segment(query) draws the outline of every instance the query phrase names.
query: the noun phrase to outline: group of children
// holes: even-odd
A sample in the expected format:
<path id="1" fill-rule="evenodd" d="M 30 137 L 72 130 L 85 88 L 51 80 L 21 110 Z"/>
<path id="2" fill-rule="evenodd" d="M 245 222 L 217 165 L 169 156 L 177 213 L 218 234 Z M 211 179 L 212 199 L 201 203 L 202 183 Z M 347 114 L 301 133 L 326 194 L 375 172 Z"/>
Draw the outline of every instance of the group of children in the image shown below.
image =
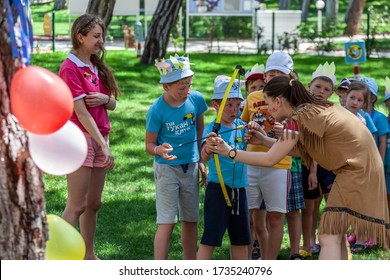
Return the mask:
<path id="1" fill-rule="evenodd" d="M 179 216 L 182 224 L 182 244 L 185 259 L 211 259 L 215 247 L 221 246 L 223 237 L 227 229 L 230 240 L 230 259 L 253 259 L 252 246 L 255 240 L 259 246 L 261 259 L 277 259 L 283 238 L 284 216 L 287 218 L 291 259 L 303 259 L 321 250 L 316 241 L 316 232 L 319 208 L 323 196 L 326 200 L 335 179 L 335 174 L 313 161 L 306 162 L 298 157 L 286 156 L 276 164 L 270 167 L 247 165 L 234 160 L 238 149 L 263 153 L 269 150 L 266 146 L 246 144 L 246 131 L 248 126 L 263 131 L 270 137 L 277 139 L 282 137 L 286 124 L 278 122 L 271 116 L 273 108 L 269 109 L 262 90 L 274 77 L 283 76 L 293 80 L 299 79 L 292 58 L 285 52 L 277 52 L 269 55 L 265 66 L 256 64 L 245 76 L 246 101 L 241 93 L 242 81 L 225 76 L 215 77 L 212 104 L 220 118 L 204 127 L 204 114 L 208 107 L 202 95 L 191 88 L 193 74 L 188 57 L 176 56 L 156 61 L 156 66 L 160 73 L 164 92 L 148 110 L 146 122 L 146 151 L 154 157 L 154 174 L 156 189 L 157 230 L 154 241 L 154 259 L 167 259 L 172 233 Z M 384 115 L 373 108 L 377 99 L 378 87 L 373 79 L 363 77 L 360 81 L 344 78 L 337 87 L 336 92 L 340 98 L 340 104 L 362 121 L 372 133 L 385 166 L 387 197 L 390 202 L 390 152 L 388 136 L 390 123 Z M 336 86 L 335 65 L 326 62 L 315 70 L 307 89 L 318 100 L 327 100 L 332 94 Z M 206 185 L 204 205 L 204 228 L 198 251 L 199 185 Z M 227 157 L 219 156 L 218 146 L 205 143 L 210 132 L 216 132 L 231 148 Z M 356 240 L 357 248 L 366 248 L 371 240 Z M 386 86 L 386 106 L 390 107 L 390 80 Z M 299 246 L 302 234 L 303 244 Z M 225 91 L 229 96 L 224 99 Z"/>

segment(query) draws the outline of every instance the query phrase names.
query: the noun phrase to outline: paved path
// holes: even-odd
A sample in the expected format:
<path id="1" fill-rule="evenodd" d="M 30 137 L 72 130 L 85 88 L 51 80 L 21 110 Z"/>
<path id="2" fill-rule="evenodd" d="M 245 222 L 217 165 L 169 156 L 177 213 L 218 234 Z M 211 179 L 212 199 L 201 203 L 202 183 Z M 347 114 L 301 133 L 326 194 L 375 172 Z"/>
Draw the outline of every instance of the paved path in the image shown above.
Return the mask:
<path id="1" fill-rule="evenodd" d="M 188 40 L 187 45 L 186 53 L 206 53 L 210 52 L 215 53 L 224 53 L 247 54 L 257 54 L 257 49 L 256 42 L 253 40 L 219 41 L 220 42 L 215 41 L 211 43 L 207 40 L 202 41 Z M 344 57 L 345 55 L 344 50 L 338 50 L 331 52 L 320 53 L 316 51 L 313 45 L 308 43 L 301 43 L 299 47 L 299 54 L 320 55 Z M 52 49 L 52 42 L 49 38 L 37 37 L 34 40 L 34 53 L 41 52 L 50 52 Z M 68 52 L 72 46 L 67 37 L 56 40 L 55 45 L 55 51 L 61 51 Z M 106 41 L 106 50 L 124 50 L 124 40 Z M 374 53 L 370 57 L 375 57 L 384 58 L 382 57 L 390 58 L 390 50 L 386 52 Z M 169 43 L 168 48 L 168 52 L 173 52 L 177 51 L 180 55 L 183 51 L 181 48 L 175 49 L 173 45 Z M 341 37 L 334 39 L 340 42 L 346 42 L 350 41 L 350 37 Z M 365 37 L 361 36 L 355 39 L 364 39 Z"/>

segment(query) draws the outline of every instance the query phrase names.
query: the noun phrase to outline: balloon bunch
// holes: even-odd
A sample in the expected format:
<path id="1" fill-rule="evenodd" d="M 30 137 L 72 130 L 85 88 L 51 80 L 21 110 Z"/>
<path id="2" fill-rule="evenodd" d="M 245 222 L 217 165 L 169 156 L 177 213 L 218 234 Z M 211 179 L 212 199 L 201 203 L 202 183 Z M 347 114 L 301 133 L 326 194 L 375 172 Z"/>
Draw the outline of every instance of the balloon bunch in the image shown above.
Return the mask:
<path id="1" fill-rule="evenodd" d="M 22 126 L 28 131 L 29 141 L 29 148 L 31 156 L 34 161 L 41 170 L 52 175 L 65 175 L 73 172 L 79 168 L 83 163 L 87 154 L 87 143 L 84 135 L 80 129 L 69 120 L 73 112 L 74 106 L 72 95 L 68 86 L 63 80 L 53 73 L 43 68 L 36 66 L 28 66 L 17 71 L 12 80 L 10 92 L 12 112 Z"/>

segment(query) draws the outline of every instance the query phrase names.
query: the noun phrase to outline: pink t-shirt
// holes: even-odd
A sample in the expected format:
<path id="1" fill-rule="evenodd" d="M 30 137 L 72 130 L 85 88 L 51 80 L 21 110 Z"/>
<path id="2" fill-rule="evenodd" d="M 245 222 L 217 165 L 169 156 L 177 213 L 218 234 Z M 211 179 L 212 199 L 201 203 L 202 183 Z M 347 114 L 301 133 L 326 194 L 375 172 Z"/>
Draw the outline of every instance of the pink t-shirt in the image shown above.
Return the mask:
<path id="1" fill-rule="evenodd" d="M 69 87 L 72 93 L 74 101 L 81 99 L 91 92 L 99 92 L 108 95 L 108 91 L 101 80 L 98 75 L 97 67 L 93 67 L 85 64 L 70 52 L 68 57 L 62 64 L 58 75 L 64 80 Z M 96 123 L 103 137 L 110 133 L 110 123 L 105 105 L 101 105 L 96 107 L 92 107 L 86 106 L 87 109 Z M 79 120 L 75 112 L 73 114 L 70 120 L 76 124 L 82 131 L 87 132 Z"/>

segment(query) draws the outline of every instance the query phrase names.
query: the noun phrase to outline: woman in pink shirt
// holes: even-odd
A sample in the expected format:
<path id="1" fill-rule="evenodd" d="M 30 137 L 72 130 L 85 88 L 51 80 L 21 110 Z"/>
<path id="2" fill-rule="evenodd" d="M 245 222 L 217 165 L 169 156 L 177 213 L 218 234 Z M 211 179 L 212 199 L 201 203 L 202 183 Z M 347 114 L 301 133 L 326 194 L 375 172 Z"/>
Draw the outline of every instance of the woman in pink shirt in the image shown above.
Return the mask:
<path id="1" fill-rule="evenodd" d="M 114 157 L 110 150 L 108 138 L 110 131 L 110 123 L 107 110 L 114 110 L 116 106 L 116 99 L 120 92 L 118 85 L 112 73 L 103 60 L 105 52 L 104 45 L 104 33 L 105 27 L 103 21 L 94 15 L 81 15 L 73 24 L 71 33 L 72 49 L 67 58 L 60 67 L 59 75 L 68 85 L 73 95 L 74 103 L 74 110 L 71 120 L 83 131 L 88 143 L 88 152 L 86 160 L 80 168 L 67 176 L 68 197 L 65 209 L 62 217 L 75 227 L 80 223 L 80 230 L 86 245 L 86 252 L 85 259 L 98 259 L 94 251 L 94 237 L 96 229 L 97 213 L 102 203 L 102 193 L 107 171 L 114 168 Z"/>

